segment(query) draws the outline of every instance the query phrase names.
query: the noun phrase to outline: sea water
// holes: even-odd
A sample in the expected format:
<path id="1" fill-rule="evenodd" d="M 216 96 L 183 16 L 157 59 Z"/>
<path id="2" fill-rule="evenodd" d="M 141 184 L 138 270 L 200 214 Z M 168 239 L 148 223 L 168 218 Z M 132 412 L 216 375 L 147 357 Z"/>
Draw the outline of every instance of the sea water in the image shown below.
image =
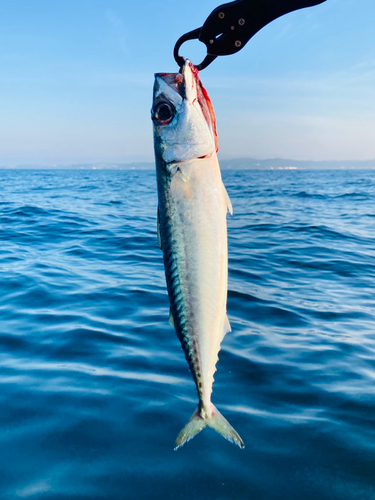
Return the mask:
<path id="1" fill-rule="evenodd" d="M 240 434 L 247 447 L 242 451 L 208 428 L 178 451 L 172 451 L 175 439 L 197 405 L 195 386 L 173 328 L 168 323 L 169 307 L 162 260 L 156 237 L 156 184 L 154 171 L 103 171 L 1 170 L 0 175 L 0 499 L 65 500 L 143 499 L 336 500 L 375 499 L 375 171 L 223 171 L 223 176 L 235 213 L 228 217 L 229 259 L 228 313 L 233 331 L 224 338 L 215 377 L 213 402 Z"/>

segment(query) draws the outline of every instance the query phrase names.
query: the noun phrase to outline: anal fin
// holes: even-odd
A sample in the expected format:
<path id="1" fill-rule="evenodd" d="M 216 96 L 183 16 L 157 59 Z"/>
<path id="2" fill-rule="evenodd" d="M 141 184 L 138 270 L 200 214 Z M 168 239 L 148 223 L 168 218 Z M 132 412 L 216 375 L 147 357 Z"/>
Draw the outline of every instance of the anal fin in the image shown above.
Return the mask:
<path id="1" fill-rule="evenodd" d="M 223 331 L 222 335 L 222 339 L 220 340 L 224 340 L 223 339 L 228 332 L 231 332 L 231 326 L 227 315 L 226 313 L 224 320 Z"/>
<path id="2" fill-rule="evenodd" d="M 225 316 L 224 325 L 224 335 L 229 332 L 231 332 L 231 326 L 227 315 Z"/>

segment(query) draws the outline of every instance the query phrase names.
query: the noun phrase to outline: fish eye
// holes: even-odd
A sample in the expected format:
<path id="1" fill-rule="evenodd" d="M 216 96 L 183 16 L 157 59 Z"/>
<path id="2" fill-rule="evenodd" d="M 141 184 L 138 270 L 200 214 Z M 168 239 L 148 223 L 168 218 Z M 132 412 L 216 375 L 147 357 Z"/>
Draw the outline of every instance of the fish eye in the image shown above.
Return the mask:
<path id="1" fill-rule="evenodd" d="M 154 114 L 153 118 L 163 123 L 164 124 L 171 122 L 174 116 L 176 111 L 173 105 L 167 102 L 164 102 L 164 101 L 157 104 L 154 109 Z"/>

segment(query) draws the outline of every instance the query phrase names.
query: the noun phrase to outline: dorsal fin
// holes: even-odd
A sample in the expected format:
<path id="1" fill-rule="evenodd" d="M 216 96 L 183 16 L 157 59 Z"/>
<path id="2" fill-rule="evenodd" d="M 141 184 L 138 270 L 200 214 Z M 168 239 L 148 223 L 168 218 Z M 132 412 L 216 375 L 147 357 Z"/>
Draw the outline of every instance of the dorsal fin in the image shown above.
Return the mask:
<path id="1" fill-rule="evenodd" d="M 159 212 L 159 208 L 158 206 L 157 213 L 157 235 L 158 245 L 160 249 L 162 249 L 162 245 L 160 231 L 160 221 Z"/>
<path id="2" fill-rule="evenodd" d="M 169 322 L 172 327 L 175 328 L 175 325 L 173 315 L 171 310 L 170 308 L 169 317 Z"/>

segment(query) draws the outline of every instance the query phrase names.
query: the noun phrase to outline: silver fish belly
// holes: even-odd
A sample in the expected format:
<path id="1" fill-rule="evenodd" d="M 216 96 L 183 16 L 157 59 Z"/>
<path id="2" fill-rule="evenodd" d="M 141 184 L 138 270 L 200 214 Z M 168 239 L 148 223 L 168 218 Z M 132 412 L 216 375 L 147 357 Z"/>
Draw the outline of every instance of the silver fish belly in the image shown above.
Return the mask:
<path id="1" fill-rule="evenodd" d="M 216 132 L 212 106 L 193 65 L 187 60 L 181 74 L 157 74 L 155 80 L 153 113 L 158 192 L 158 240 L 163 252 L 165 272 L 170 304 L 170 320 L 179 338 L 196 385 L 199 399 L 198 407 L 176 440 L 176 449 L 192 438 L 205 427 L 209 426 L 240 447 L 244 446 L 241 438 L 211 402 L 212 388 L 221 341 L 230 328 L 226 312 L 228 264 L 226 213 L 232 208 L 222 180 L 216 153 Z"/>

